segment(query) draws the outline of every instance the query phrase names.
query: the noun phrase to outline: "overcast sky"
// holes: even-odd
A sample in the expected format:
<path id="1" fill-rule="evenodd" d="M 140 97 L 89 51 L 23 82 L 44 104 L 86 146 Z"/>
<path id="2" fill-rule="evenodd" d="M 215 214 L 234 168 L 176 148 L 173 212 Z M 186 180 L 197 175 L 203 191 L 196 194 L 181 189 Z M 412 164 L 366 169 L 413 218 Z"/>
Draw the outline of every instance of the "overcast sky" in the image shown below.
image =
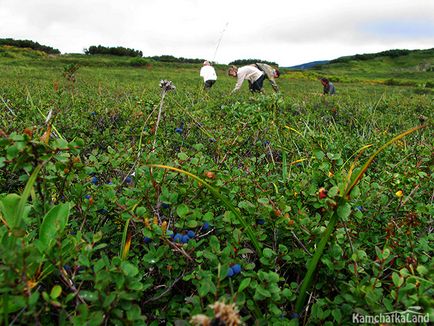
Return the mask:
<path id="1" fill-rule="evenodd" d="M 58 49 L 63 53 L 80 53 L 90 45 L 121 46 L 143 51 L 144 56 L 169 54 L 180 57 L 202 58 L 224 63 L 243 58 L 257 58 L 276 62 L 283 67 L 319 60 L 332 59 L 346 55 L 376 52 L 391 49 L 425 49 L 434 47 L 434 0 L 325 0 L 321 1 L 305 0 L 298 1 L 284 0 L 240 0 L 72 0 L 0 0 L 0 38 L 29 39 Z"/>

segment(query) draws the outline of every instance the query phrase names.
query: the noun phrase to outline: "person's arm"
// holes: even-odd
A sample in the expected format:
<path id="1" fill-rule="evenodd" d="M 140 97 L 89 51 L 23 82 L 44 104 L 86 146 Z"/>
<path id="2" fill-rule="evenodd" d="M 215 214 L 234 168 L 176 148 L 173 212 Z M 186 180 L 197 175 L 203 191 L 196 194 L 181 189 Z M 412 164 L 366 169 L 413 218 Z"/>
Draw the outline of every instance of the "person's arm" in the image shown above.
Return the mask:
<path id="1" fill-rule="evenodd" d="M 244 74 L 242 74 L 238 73 L 237 76 L 237 82 L 232 92 L 233 93 L 239 90 L 241 87 L 244 80 Z"/>
<path id="2" fill-rule="evenodd" d="M 269 80 L 275 92 L 279 92 L 279 88 L 274 78 L 270 78 Z"/>

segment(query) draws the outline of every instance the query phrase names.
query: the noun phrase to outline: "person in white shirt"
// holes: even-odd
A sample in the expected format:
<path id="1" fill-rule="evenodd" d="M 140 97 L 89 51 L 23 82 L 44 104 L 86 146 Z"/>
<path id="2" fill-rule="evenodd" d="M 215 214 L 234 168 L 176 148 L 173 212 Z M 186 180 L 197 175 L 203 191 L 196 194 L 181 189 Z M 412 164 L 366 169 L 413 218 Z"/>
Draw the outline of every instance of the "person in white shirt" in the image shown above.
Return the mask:
<path id="1" fill-rule="evenodd" d="M 244 80 L 248 80 L 249 86 L 250 91 L 255 92 L 262 92 L 263 82 L 265 78 L 265 74 L 257 68 L 253 66 L 247 65 L 249 66 L 244 66 L 240 68 L 233 66 L 228 70 L 228 75 L 237 78 L 237 82 L 232 92 L 233 93 L 239 90 L 243 84 Z"/>
<path id="2" fill-rule="evenodd" d="M 209 90 L 217 80 L 217 77 L 215 69 L 211 65 L 209 61 L 204 61 L 203 66 L 200 71 L 200 76 L 203 77 L 204 81 L 204 88 L 205 90 Z"/>

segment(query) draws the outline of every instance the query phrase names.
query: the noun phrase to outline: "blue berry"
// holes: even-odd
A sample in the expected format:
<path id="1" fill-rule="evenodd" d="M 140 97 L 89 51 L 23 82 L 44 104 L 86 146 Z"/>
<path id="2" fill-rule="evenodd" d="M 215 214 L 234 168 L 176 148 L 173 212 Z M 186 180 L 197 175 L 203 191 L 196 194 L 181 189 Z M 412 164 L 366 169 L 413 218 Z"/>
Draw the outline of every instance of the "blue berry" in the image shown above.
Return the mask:
<path id="1" fill-rule="evenodd" d="M 181 241 L 181 242 L 185 244 L 186 243 L 191 239 L 187 236 L 189 235 L 183 235 Z"/>
<path id="2" fill-rule="evenodd" d="M 91 195 L 85 195 L 86 200 L 87 199 L 90 199 L 91 197 Z"/>
<path id="3" fill-rule="evenodd" d="M 240 264 L 236 264 L 231 267 L 231 268 L 234 274 L 239 274 L 241 272 L 241 268 Z"/>
<path id="4" fill-rule="evenodd" d="M 71 267 L 68 265 L 64 265 L 63 267 L 67 273 L 71 273 L 72 271 Z"/>
<path id="5" fill-rule="evenodd" d="M 93 184 L 97 184 L 98 183 L 98 179 L 95 175 L 93 178 L 92 176 L 91 183 Z"/>
<path id="6" fill-rule="evenodd" d="M 125 179 L 125 182 L 128 184 L 132 182 L 132 180 L 131 176 L 127 176 Z"/>
<path id="7" fill-rule="evenodd" d="M 151 242 L 152 240 L 152 239 L 148 237 L 144 237 L 144 242 L 147 244 Z"/>
<path id="8" fill-rule="evenodd" d="M 234 274 L 234 272 L 232 268 L 229 268 L 226 275 L 228 277 L 232 277 Z"/>
<path id="9" fill-rule="evenodd" d="M 161 205 L 161 207 L 165 209 L 170 208 L 170 205 L 168 203 L 164 203 L 164 201 Z"/>
<path id="10" fill-rule="evenodd" d="M 190 238 L 194 238 L 195 236 L 195 232 L 194 232 L 191 230 L 189 230 L 187 234 L 188 237 Z"/>
<path id="11" fill-rule="evenodd" d="M 173 237 L 175 238 L 173 238 L 175 242 L 181 242 L 182 236 L 182 235 L 178 233 Z"/>
<path id="12" fill-rule="evenodd" d="M 265 224 L 265 220 L 263 219 L 257 219 L 256 222 L 258 225 L 264 225 Z"/>
<path id="13" fill-rule="evenodd" d="M 205 231 L 209 229 L 210 225 L 208 222 L 204 222 L 203 226 L 202 227 L 203 230 Z"/>
<path id="14" fill-rule="evenodd" d="M 183 129 L 181 128 L 176 128 L 175 131 L 176 133 L 181 134 L 183 131 Z"/>
<path id="15" fill-rule="evenodd" d="M 294 312 L 292 314 L 291 312 L 290 318 L 293 319 L 298 319 L 300 317 L 298 313 Z"/>
<path id="16" fill-rule="evenodd" d="M 216 139 L 214 138 L 209 138 L 209 141 L 212 142 L 216 142 Z"/>

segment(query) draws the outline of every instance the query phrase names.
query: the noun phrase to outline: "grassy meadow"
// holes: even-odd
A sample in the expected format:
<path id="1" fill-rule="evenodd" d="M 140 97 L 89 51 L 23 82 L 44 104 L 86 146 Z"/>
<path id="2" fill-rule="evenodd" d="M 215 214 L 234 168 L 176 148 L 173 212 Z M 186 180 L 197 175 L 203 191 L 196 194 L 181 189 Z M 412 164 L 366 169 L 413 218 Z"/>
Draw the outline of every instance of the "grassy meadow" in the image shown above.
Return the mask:
<path id="1" fill-rule="evenodd" d="M 236 81 L 226 75 L 227 66 L 217 66 L 218 81 L 209 92 L 204 92 L 199 74 L 200 65 L 147 62 L 138 67 L 128 58 L 75 55 L 48 56 L 35 51 L 1 48 L 0 59 L 0 324 L 149 325 L 205 325 L 219 322 L 223 325 L 351 325 L 353 314 L 373 315 L 419 307 L 419 313 L 433 316 L 433 172 L 433 90 L 427 86 L 434 72 L 412 72 L 411 78 L 390 73 L 385 66 L 375 78 L 376 63 L 362 62 L 371 73 L 356 72 L 341 65 L 303 72 L 285 71 L 277 81 L 282 92 L 275 94 L 266 79 L 264 94 L 250 94 L 245 83 L 239 93 L 229 95 Z M 337 96 L 323 96 L 318 76 L 330 76 L 336 87 Z M 171 80 L 177 89 L 165 91 L 159 87 L 160 80 Z M 388 80 L 416 81 L 405 86 L 386 84 Z"/>

